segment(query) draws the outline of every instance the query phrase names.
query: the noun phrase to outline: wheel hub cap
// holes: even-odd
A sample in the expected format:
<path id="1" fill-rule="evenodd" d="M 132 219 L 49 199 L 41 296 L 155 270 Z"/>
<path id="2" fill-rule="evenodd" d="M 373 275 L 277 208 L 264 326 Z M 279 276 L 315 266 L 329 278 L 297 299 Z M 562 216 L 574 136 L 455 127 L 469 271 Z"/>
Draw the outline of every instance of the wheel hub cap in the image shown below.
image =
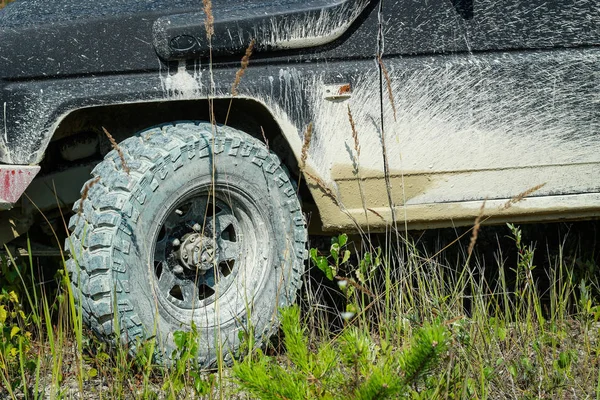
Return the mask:
<path id="1" fill-rule="evenodd" d="M 180 264 L 187 269 L 191 271 L 197 271 L 202 275 L 213 268 L 216 261 L 216 252 L 213 240 L 198 233 L 194 233 L 184 236 L 181 246 L 177 253 Z"/>
<path id="2" fill-rule="evenodd" d="M 256 240 L 253 231 L 256 221 L 248 217 L 242 201 L 237 201 L 237 197 L 229 197 L 226 201 L 209 196 L 205 193 L 196 193 L 181 199 L 178 204 L 167 213 L 156 235 L 154 254 L 154 271 L 158 291 L 170 303 L 179 309 L 192 309 L 210 304 L 227 292 L 235 280 L 240 268 L 252 253 L 248 247 Z M 236 207 L 238 212 L 234 213 Z"/>

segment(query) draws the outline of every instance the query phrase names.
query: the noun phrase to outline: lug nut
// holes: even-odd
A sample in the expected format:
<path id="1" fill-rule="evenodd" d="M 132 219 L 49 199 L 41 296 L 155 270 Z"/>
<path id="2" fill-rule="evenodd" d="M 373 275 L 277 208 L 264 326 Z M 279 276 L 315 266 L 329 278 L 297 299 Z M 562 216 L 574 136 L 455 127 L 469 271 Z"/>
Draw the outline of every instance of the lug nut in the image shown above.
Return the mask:
<path id="1" fill-rule="evenodd" d="M 178 247 L 181 244 L 179 239 L 174 239 L 172 243 L 172 244 L 174 247 Z"/>

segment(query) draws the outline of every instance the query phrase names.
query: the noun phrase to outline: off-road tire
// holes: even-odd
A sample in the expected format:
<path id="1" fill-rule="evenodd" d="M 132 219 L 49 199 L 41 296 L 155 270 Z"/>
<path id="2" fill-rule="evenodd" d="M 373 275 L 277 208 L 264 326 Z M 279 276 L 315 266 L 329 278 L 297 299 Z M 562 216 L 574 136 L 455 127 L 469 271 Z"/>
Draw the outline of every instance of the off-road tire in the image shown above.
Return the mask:
<path id="1" fill-rule="evenodd" d="M 232 128 L 201 122 L 181 122 L 151 128 L 125 140 L 92 170 L 92 177 L 82 189 L 82 198 L 72 207 L 75 213 L 69 223 L 70 235 L 65 246 L 70 255 L 67 265 L 75 298 L 81 306 L 84 322 L 99 336 L 112 343 L 119 340 L 133 352 L 142 341 L 156 336 L 158 360 L 168 360 L 174 350 L 173 333 L 179 330 L 189 330 L 192 320 L 197 324 L 199 344 L 198 362 L 205 367 L 213 367 L 220 355 L 230 363 L 240 345 L 240 332 L 253 332 L 256 343 L 262 342 L 277 329 L 277 309 L 294 303 L 300 285 L 306 257 L 307 232 L 296 189 L 280 159 L 255 138 Z M 181 199 L 201 199 L 203 191 L 210 190 L 214 173 L 214 194 L 226 209 L 230 197 L 232 205 L 241 205 L 245 226 L 240 222 L 234 233 L 244 252 L 240 257 L 235 276 L 212 303 L 205 305 L 209 300 L 201 300 L 197 307 L 195 295 L 180 295 L 182 305 L 178 309 L 176 294 L 164 293 L 171 283 L 160 283 L 166 264 L 155 265 L 155 252 L 162 254 L 164 229 Z M 217 267 L 213 273 L 215 287 L 225 281 Z M 185 287 L 178 290 L 189 294 L 189 283 L 186 279 Z M 218 226 L 221 216 L 215 215 L 212 224 Z M 165 280 L 181 277 L 172 272 Z M 234 220 L 237 211 L 232 208 L 229 212 Z"/>

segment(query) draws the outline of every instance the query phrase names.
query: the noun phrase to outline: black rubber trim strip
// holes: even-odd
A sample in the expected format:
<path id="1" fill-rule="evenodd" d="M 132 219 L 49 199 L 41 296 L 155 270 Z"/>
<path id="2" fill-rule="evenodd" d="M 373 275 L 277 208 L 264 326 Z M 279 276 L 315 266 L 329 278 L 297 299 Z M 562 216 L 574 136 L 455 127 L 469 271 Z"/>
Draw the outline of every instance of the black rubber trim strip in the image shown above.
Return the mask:
<path id="1" fill-rule="evenodd" d="M 231 8 L 213 8 L 214 26 L 214 34 L 209 45 L 204 24 L 206 17 L 203 11 L 171 15 L 159 18 L 153 25 L 154 46 L 157 53 L 162 59 L 169 61 L 195 58 L 208 55 L 211 49 L 213 55 L 233 55 L 243 53 L 253 38 L 255 42 L 254 51 L 268 51 L 310 47 L 328 43 L 340 36 L 367 5 L 369 0 L 311 0 L 307 1 L 296 1 L 283 7 L 274 6 L 272 2 L 265 2 L 264 6 L 249 9 Z M 301 32 L 295 35 L 289 27 L 297 27 Z M 317 22 L 330 22 L 320 24 Z"/>

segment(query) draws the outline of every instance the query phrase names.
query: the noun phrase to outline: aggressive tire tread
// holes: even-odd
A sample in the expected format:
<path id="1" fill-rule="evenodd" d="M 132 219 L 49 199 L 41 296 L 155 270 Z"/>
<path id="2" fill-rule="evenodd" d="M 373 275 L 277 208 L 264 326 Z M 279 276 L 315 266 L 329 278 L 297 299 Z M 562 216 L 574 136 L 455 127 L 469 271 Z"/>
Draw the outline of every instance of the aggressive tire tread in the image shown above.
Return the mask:
<path id="1" fill-rule="evenodd" d="M 301 284 L 301 276 L 307 255 L 306 246 L 307 238 L 306 225 L 295 190 L 281 161 L 258 140 L 226 126 L 213 127 L 209 123 L 183 122 L 176 124 L 169 124 L 149 129 L 122 142 L 119 146 L 130 173 L 126 172 L 118 152 L 113 149 L 92 172 L 92 177 L 84 187 L 88 186 L 87 198 L 77 201 L 74 206 L 75 215 L 69 220 L 69 228 L 72 233 L 64 245 L 71 257 L 67 264 L 75 297 L 81 303 L 83 318 L 97 335 L 112 340 L 118 337 L 134 352 L 138 340 L 143 340 L 150 332 L 144 332 L 141 319 L 129 300 L 132 278 L 123 260 L 131 250 L 132 227 L 126 221 L 136 221 L 143 209 L 148 195 L 154 192 L 165 179 L 170 179 L 183 164 L 194 159 L 208 157 L 212 147 L 215 154 L 224 153 L 234 159 L 248 157 L 254 165 L 261 168 L 266 179 L 271 179 L 277 184 L 272 186 L 281 191 L 284 205 L 295 228 L 293 234 L 293 249 L 289 249 L 290 256 L 295 258 L 283 286 L 284 294 L 279 294 L 280 306 L 292 303 Z M 120 331 L 116 333 L 113 303 L 116 299 Z M 255 333 L 258 342 L 264 334 L 269 334 L 274 328 Z M 214 365 L 215 359 L 203 359 L 205 366 Z M 217 132 L 213 138 L 214 128 Z"/>

